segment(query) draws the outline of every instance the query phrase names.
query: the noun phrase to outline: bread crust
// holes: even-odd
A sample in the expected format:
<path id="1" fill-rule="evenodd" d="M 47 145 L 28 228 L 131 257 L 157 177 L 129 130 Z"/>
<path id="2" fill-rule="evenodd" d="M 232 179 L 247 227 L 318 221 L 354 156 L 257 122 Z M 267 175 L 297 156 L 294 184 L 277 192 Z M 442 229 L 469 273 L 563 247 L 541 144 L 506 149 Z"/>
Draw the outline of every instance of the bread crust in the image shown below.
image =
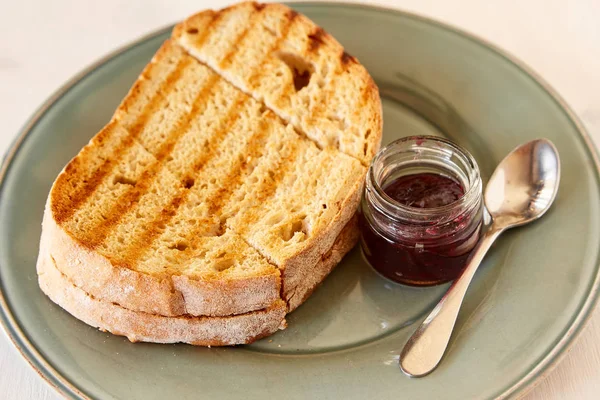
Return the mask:
<path id="1" fill-rule="evenodd" d="M 289 287 L 284 298 L 288 305 L 288 312 L 291 312 L 303 304 L 314 291 L 340 262 L 345 255 L 355 246 L 359 238 L 358 221 L 358 217 L 354 216 L 342 230 L 330 250 L 322 254 L 318 263 L 313 267 L 306 266 L 296 271 L 297 276 L 304 277 L 293 288 Z"/>
<path id="2" fill-rule="evenodd" d="M 154 276 L 135 271 L 123 266 L 114 265 L 110 260 L 93 250 L 88 249 L 55 222 L 48 205 L 44 214 L 40 249 L 47 247 L 55 259 L 60 272 L 64 274 L 79 287 L 99 300 L 118 304 L 130 310 L 168 316 L 177 316 L 187 314 L 197 316 L 224 316 L 244 313 L 265 308 L 280 298 L 281 281 L 279 272 L 275 268 L 272 274 L 238 280 L 196 280 L 183 276 Z M 39 259 L 44 257 L 41 249 Z"/>
<path id="3" fill-rule="evenodd" d="M 352 220 L 358 206 L 361 197 L 363 185 L 362 176 L 360 181 L 356 182 L 349 192 L 349 194 L 343 202 L 338 213 L 330 223 L 327 229 L 325 229 L 319 234 L 314 237 L 310 244 L 294 256 L 289 258 L 280 268 L 282 275 L 282 298 L 287 302 L 297 295 L 298 289 L 302 289 L 303 285 L 308 281 L 313 279 L 312 274 L 315 273 L 319 274 L 323 255 L 327 254 L 333 247 L 337 246 L 338 236 L 345 238 L 352 236 L 358 238 L 358 227 L 356 221 L 356 217 Z M 347 252 L 357 242 L 356 241 L 345 251 Z M 322 275 L 322 280 L 326 277 L 327 274 Z M 297 307 L 300 303 L 291 309 Z"/>
<path id="4" fill-rule="evenodd" d="M 280 298 L 280 279 L 271 284 L 271 276 L 265 276 L 263 281 L 258 279 L 227 282 L 217 281 L 211 286 L 211 282 L 197 281 L 181 276 L 159 278 L 113 265 L 108 259 L 93 251 L 88 250 L 55 223 L 47 209 L 43 223 L 38 264 L 43 262 L 46 252 L 50 253 L 56 261 L 56 268 L 78 287 L 101 301 L 115 303 L 129 310 L 165 316 L 193 315 L 198 316 L 224 316 L 242 313 L 234 312 L 215 314 L 214 310 L 234 311 L 231 307 L 237 301 L 244 301 L 237 310 L 250 306 L 248 312 L 265 308 Z M 281 292 L 282 297 L 287 303 L 290 312 L 299 307 L 356 243 L 359 235 L 356 215 L 343 228 L 329 249 L 320 253 L 314 265 L 299 262 L 283 272 L 288 275 L 288 285 Z M 247 300 L 251 295 L 260 300 L 253 303 Z M 223 300 L 224 294 L 231 297 L 231 301 Z M 314 248 L 309 251 L 320 251 Z"/>
<path id="5" fill-rule="evenodd" d="M 65 275 L 61 273 L 52 257 L 48 253 L 40 254 L 37 265 L 40 287 L 52 300 L 75 317 L 86 323 L 103 331 L 108 331 L 116 335 L 125 336 L 132 342 L 176 343 L 180 342 L 204 346 L 221 346 L 247 344 L 285 328 L 286 304 L 278 299 L 266 309 L 228 317 L 198 317 L 188 316 L 170 317 L 129 310 L 112 303 L 102 301 L 93 297 L 72 283 Z"/>
<path id="6" fill-rule="evenodd" d="M 43 242 L 37 264 L 40 287 L 49 298 L 75 317 L 96 328 L 126 337 L 133 342 L 175 343 L 180 342 L 203 346 L 224 346 L 251 343 L 286 327 L 285 314 L 292 311 L 303 303 L 350 249 L 355 245 L 358 238 L 357 217 L 353 218 L 343 230 L 330 251 L 324 254 L 316 267 L 311 270 L 311 274 L 298 286 L 289 301 L 289 305 L 279 299 L 264 309 L 247 313 L 225 317 L 198 317 L 187 315 L 171 317 L 130 310 L 113 303 L 103 301 L 87 293 L 61 273 L 56 261 L 49 253 L 49 249 Z"/>

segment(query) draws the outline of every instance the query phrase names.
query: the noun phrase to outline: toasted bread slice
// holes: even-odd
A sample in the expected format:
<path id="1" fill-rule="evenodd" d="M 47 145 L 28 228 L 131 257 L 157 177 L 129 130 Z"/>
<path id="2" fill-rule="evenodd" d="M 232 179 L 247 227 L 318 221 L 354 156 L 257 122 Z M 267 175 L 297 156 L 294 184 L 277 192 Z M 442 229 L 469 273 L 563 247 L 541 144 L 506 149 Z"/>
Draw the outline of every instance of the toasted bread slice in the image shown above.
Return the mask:
<path id="1" fill-rule="evenodd" d="M 169 317 L 126 309 L 116 304 L 100 300 L 84 291 L 61 272 L 46 243 L 42 243 L 37 265 L 40 287 L 52 300 L 74 316 L 90 325 L 117 335 L 127 336 L 131 342 L 140 341 L 162 343 L 170 343 L 181 342 L 205 346 L 216 346 L 246 344 L 273 333 L 286 327 L 285 316 L 287 308 L 284 301 L 277 299 L 266 309 L 225 317 L 207 317 L 183 316 Z M 355 217 L 342 231 L 330 251 L 324 254 L 309 276 L 297 288 L 289 303 L 289 307 L 293 310 L 300 305 L 349 250 L 354 246 L 358 238 Z"/>
<path id="2" fill-rule="evenodd" d="M 45 211 L 38 264 L 40 286 L 49 297 L 78 318 L 101 329 L 127 336 L 131 341 L 182 342 L 203 345 L 245 344 L 285 326 L 284 315 L 299 306 L 357 241 L 356 212 L 368 163 L 378 149 L 381 138 L 381 107 L 376 88 L 364 68 L 329 35 L 284 6 L 246 3 L 220 11 L 201 13 L 179 25 L 140 76 L 105 128 L 66 166 L 53 185 Z"/>
<path id="3" fill-rule="evenodd" d="M 188 316 L 168 317 L 125 309 L 116 304 L 102 301 L 90 295 L 71 282 L 65 275 L 60 272 L 53 257 L 44 253 L 39 256 L 37 267 L 40 287 L 54 302 L 82 321 L 103 331 L 108 331 L 116 335 L 126 336 L 132 342 L 176 343 L 180 342 L 205 346 L 218 346 L 246 344 L 285 328 L 286 304 L 281 300 L 277 300 L 268 308 L 261 310 L 228 317 L 198 317 Z"/>
<path id="4" fill-rule="evenodd" d="M 52 188 L 44 220 L 42 240 L 47 240 L 60 270 L 80 288 L 100 300 L 117 303 L 127 309 L 168 316 L 189 315 L 225 316 L 263 309 L 280 297 L 283 270 L 283 299 L 288 301 L 322 256 L 329 251 L 336 237 L 353 214 L 358 202 L 366 169 L 359 161 L 334 149 L 320 150 L 314 143 L 298 134 L 263 105 L 235 88 L 171 42 L 167 42 L 144 71 L 110 122 L 60 174 Z"/>
<path id="5" fill-rule="evenodd" d="M 281 4 L 261 4 L 248 2 L 234 5 L 219 11 L 208 10 L 192 16 L 176 26 L 173 32 L 173 39 L 194 57 L 207 64 L 235 86 L 260 101 L 282 118 L 323 148 L 332 147 L 360 160 L 367 166 L 379 147 L 382 130 L 381 105 L 377 88 L 366 69 L 331 36 L 304 16 Z"/>

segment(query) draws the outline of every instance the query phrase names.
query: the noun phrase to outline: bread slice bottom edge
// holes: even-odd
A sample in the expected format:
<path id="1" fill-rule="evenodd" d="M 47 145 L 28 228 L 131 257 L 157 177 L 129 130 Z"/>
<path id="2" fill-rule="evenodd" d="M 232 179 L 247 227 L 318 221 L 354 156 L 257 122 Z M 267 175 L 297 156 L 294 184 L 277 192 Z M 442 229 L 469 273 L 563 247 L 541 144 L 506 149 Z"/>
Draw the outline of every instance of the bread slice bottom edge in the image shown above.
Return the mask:
<path id="1" fill-rule="evenodd" d="M 130 310 L 117 304 L 97 299 L 74 284 L 60 271 L 48 249 L 41 249 L 37 266 L 39 283 L 42 290 L 51 300 L 78 319 L 93 327 L 121 336 L 126 336 L 131 342 L 177 343 L 181 342 L 201 346 L 225 346 L 251 343 L 286 327 L 285 315 L 301 305 L 341 260 L 354 246 L 358 239 L 357 218 L 355 215 L 344 228 L 331 248 L 312 269 L 305 280 L 297 286 L 288 301 L 276 300 L 270 307 L 260 310 L 226 317 L 204 316 L 166 316 Z"/>
<path id="2" fill-rule="evenodd" d="M 125 336 L 133 342 L 176 343 L 180 342 L 203 346 L 222 346 L 242 344 L 248 344 L 286 327 L 286 303 L 279 299 L 267 309 L 226 317 L 195 317 L 189 316 L 169 317 L 129 310 L 113 303 L 98 300 L 76 286 L 58 270 L 52 256 L 46 252 L 37 265 L 39 284 L 43 292 L 54 302 L 78 319 L 96 328 L 116 335 Z"/>
<path id="3" fill-rule="evenodd" d="M 308 298 L 340 262 L 345 255 L 355 246 L 359 238 L 358 218 L 355 213 L 341 230 L 331 248 L 323 254 L 317 264 L 312 266 L 306 266 L 295 273 L 301 274 L 304 278 L 293 288 L 288 288 L 284 293 L 283 301 L 284 299 L 288 306 L 288 312 L 291 312 L 304 303 Z M 287 271 L 284 270 L 282 279 L 286 279 L 285 275 Z"/>

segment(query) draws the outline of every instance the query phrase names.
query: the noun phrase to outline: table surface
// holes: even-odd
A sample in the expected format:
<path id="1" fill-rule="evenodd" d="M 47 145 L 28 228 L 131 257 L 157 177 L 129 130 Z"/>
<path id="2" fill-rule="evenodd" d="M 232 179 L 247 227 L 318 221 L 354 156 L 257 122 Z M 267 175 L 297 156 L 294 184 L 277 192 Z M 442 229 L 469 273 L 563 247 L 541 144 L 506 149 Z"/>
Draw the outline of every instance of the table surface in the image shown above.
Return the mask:
<path id="1" fill-rule="evenodd" d="M 173 22 L 203 8 L 219 8 L 229 3 L 224 1 L 182 0 L 175 1 L 159 0 L 134 1 L 122 0 L 85 1 L 61 0 L 19 0 L 5 3 L 0 18 L 0 106 L 4 129 L 0 133 L 0 153 L 4 153 L 17 132 L 34 110 L 55 90 L 73 75 L 100 57 L 146 33 Z M 491 1 L 469 0 L 379 0 L 376 4 L 399 8 L 449 23 L 486 39 L 517 56 L 545 78 L 566 100 L 585 124 L 596 144 L 600 145 L 600 10 L 600 2 L 596 0 L 567 1 L 563 0 L 501 0 Z M 561 363 L 524 398 L 529 400 L 586 399 L 600 399 L 600 308 L 595 311 L 584 332 Z M 21 357 L 5 335 L 0 335 L 0 392 L 5 400 L 28 399 L 60 399 L 59 395 L 36 374 Z"/>

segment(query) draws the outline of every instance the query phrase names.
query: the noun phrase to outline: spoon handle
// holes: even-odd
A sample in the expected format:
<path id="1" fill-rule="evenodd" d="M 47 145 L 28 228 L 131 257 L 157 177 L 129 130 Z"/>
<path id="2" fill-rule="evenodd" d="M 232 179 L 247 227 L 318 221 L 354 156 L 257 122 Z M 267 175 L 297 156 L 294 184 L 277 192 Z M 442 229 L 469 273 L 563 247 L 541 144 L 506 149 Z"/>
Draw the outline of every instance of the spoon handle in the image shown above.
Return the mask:
<path id="1" fill-rule="evenodd" d="M 400 356 L 400 368 L 407 375 L 411 377 L 421 377 L 427 375 L 437 367 L 447 347 L 464 297 L 471 281 L 485 255 L 502 230 L 492 225 L 479 242 L 471 255 L 465 268 L 436 306 L 406 343 Z"/>

